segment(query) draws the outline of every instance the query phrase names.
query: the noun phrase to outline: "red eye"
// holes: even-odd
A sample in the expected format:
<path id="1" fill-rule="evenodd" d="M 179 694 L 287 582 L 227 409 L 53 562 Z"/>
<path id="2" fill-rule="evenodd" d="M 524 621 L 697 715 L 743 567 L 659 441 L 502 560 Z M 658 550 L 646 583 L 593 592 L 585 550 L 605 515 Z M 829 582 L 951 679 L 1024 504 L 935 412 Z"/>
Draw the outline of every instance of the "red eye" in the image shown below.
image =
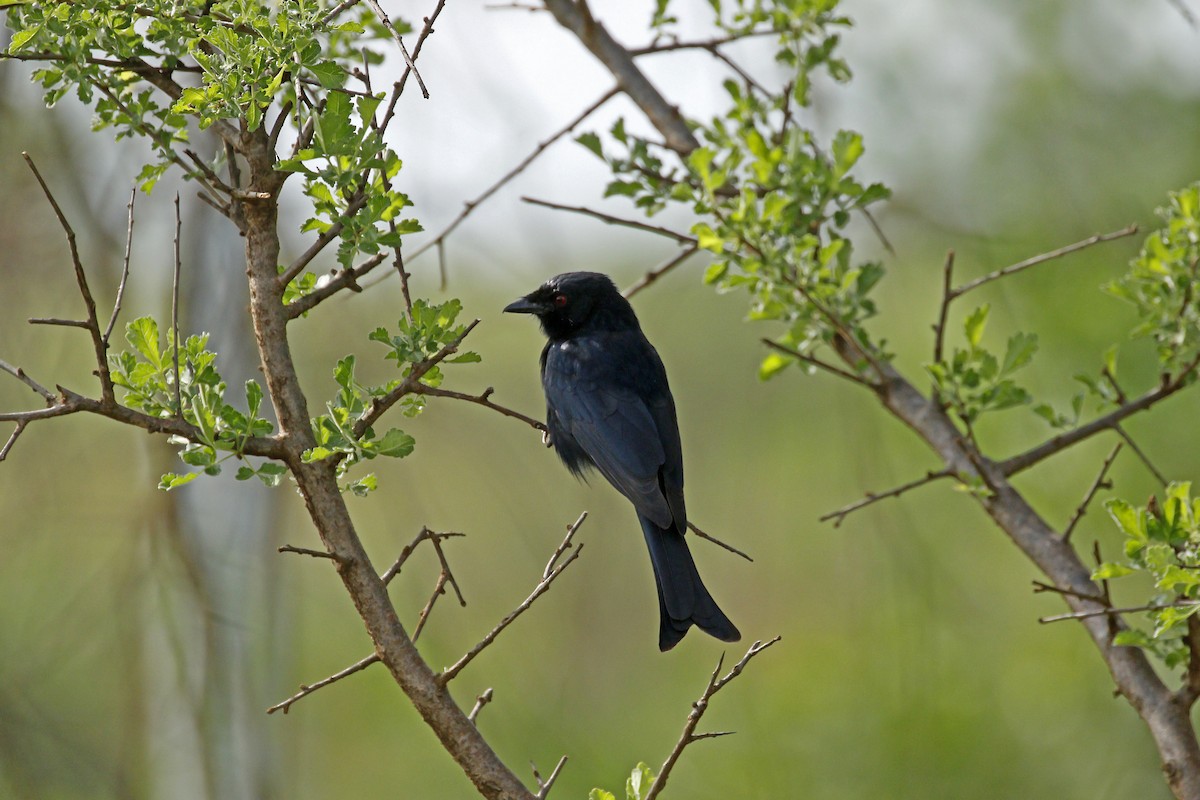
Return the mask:
<path id="1" fill-rule="evenodd" d="M 556 294 L 553 299 L 554 306 L 561 308 L 567 304 L 567 297 L 562 294 Z"/>

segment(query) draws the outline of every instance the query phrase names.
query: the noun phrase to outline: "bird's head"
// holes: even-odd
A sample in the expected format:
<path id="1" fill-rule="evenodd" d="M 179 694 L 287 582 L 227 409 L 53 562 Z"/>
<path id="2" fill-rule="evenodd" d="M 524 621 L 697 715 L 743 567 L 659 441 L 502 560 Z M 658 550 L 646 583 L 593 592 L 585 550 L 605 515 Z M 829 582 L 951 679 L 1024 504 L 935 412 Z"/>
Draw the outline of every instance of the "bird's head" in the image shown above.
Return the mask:
<path id="1" fill-rule="evenodd" d="M 504 311 L 511 313 L 528 313 L 537 316 L 546 335 L 553 340 L 566 338 L 586 327 L 604 329 L 638 326 L 631 307 L 608 276 L 592 272 L 571 272 L 557 275 L 532 292 L 505 307 Z"/>

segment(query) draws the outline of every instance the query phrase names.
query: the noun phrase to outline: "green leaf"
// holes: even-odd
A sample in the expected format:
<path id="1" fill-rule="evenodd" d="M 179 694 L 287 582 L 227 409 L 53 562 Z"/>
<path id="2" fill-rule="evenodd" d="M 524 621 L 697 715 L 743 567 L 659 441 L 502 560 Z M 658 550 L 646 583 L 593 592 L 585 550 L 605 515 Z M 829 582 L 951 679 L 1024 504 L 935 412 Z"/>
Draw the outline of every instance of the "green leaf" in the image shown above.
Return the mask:
<path id="1" fill-rule="evenodd" d="M 314 65 L 310 65 L 308 69 L 325 89 L 333 89 L 340 88 L 345 81 L 346 71 L 334 61 L 324 61 Z"/>
<path id="2" fill-rule="evenodd" d="M 759 366 L 758 375 L 759 379 L 763 381 L 769 380 L 785 368 L 794 362 L 794 359 L 777 352 L 772 352 L 765 357 Z"/>
<path id="3" fill-rule="evenodd" d="M 385 456 L 402 458 L 410 454 L 414 450 L 415 440 L 411 436 L 396 428 L 391 428 L 377 444 L 378 453 Z"/>
<path id="4" fill-rule="evenodd" d="M 1128 575 L 1134 572 L 1133 568 L 1117 563 L 1107 562 L 1102 564 L 1092 572 L 1091 579 L 1095 581 L 1114 579 Z"/>
<path id="5" fill-rule="evenodd" d="M 152 317 L 146 316 L 134 320 L 126 325 L 126 338 L 130 345 L 158 369 L 162 369 L 162 358 L 159 348 L 159 329 L 156 321 Z"/>
<path id="6" fill-rule="evenodd" d="M 989 304 L 984 304 L 971 313 L 964 322 L 964 331 L 968 342 L 972 349 L 976 349 L 981 342 L 990 308 Z"/>
<path id="7" fill-rule="evenodd" d="M 195 479 L 200 473 L 197 472 L 184 474 L 166 473 L 162 475 L 158 487 L 161 490 L 168 491 L 183 485 Z"/>
<path id="8" fill-rule="evenodd" d="M 1116 523 L 1127 536 L 1138 541 L 1146 541 L 1148 537 L 1144 519 L 1138 510 L 1125 501 L 1118 498 L 1114 498 L 1105 502 L 1105 508 Z"/>
<path id="9" fill-rule="evenodd" d="M 640 762 L 632 771 L 626 783 L 626 800 L 643 800 L 654 781 L 655 775 L 646 764 Z"/>
<path id="10" fill-rule="evenodd" d="M 15 53 L 37 35 L 41 29 L 41 25 L 37 25 L 17 32 L 12 36 L 9 49 L 9 53 Z"/>
<path id="11" fill-rule="evenodd" d="M 600 139 L 595 133 L 589 132 L 585 132 L 576 137 L 575 141 L 582 145 L 601 159 L 605 159 Z"/>
<path id="12" fill-rule="evenodd" d="M 302 461 L 305 463 L 310 463 L 322 460 L 335 454 L 336 451 L 322 446 L 318 446 L 302 452 Z"/>
<path id="13" fill-rule="evenodd" d="M 1000 371 L 1000 375 L 1006 375 L 1024 366 L 1030 362 L 1038 348 L 1038 338 L 1036 334 L 1017 332 L 1008 341 L 1004 358 Z"/>

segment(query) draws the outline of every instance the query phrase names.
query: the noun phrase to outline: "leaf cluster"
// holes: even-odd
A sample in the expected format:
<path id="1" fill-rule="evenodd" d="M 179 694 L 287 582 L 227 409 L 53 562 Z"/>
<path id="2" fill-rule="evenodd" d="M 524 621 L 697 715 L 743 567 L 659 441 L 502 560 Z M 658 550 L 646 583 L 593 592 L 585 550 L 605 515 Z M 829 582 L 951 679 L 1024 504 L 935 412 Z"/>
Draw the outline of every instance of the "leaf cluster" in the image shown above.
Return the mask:
<path id="1" fill-rule="evenodd" d="M 949 359 L 927 365 L 926 369 L 933 380 L 935 391 L 968 428 L 984 413 L 1031 403 L 1031 395 L 1015 383 L 1011 376 L 1031 361 L 1037 350 L 1038 342 L 1036 334 L 1017 332 L 1008 339 L 1003 356 L 998 357 L 984 347 L 982 343 L 990 307 L 984 304 L 971 313 L 963 323 L 967 348 L 956 348 Z"/>
<path id="2" fill-rule="evenodd" d="M 1200 183 L 1170 194 L 1168 205 L 1157 211 L 1164 224 L 1148 236 L 1126 275 L 1104 287 L 1111 294 L 1136 306 L 1140 321 L 1133 331 L 1134 337 L 1152 337 L 1156 343 L 1159 360 L 1164 371 L 1170 372 L 1194 360 L 1200 353 L 1200 300 L 1196 296 L 1196 288 L 1200 278 Z"/>
<path id="3" fill-rule="evenodd" d="M 207 350 L 208 334 L 190 335 L 181 343 L 176 353 L 176 334 L 169 328 L 164 339 L 155 320 L 147 316 L 132 321 L 126 327 L 125 337 L 132 349 L 108 357 L 113 383 L 124 390 L 124 403 L 129 407 L 163 419 L 178 418 L 195 427 L 195 441 L 172 436 L 171 443 L 180 446 L 179 456 L 182 461 L 210 475 L 220 474 L 222 463 L 232 457 L 242 459 L 245 443 L 249 438 L 269 435 L 273 430 L 272 423 L 259 415 L 263 399 L 263 390 L 255 380 L 248 380 L 245 386 L 246 409 L 244 413 L 226 401 L 227 386 L 216 368 L 216 354 Z M 287 470 L 282 464 L 267 462 L 256 467 L 245 464 L 238 469 L 239 481 L 257 476 L 267 485 L 276 485 Z M 183 474 L 168 473 L 162 476 L 160 488 L 168 490 L 189 482 L 202 472 L 190 472 Z"/>
<path id="4" fill-rule="evenodd" d="M 1125 536 L 1125 562 L 1104 562 L 1092 573 L 1093 580 L 1111 580 L 1139 574 L 1148 577 L 1155 591 L 1143 613 L 1149 630 L 1137 628 L 1121 631 L 1115 638 L 1115 644 L 1141 647 L 1161 659 L 1169 669 L 1186 664 L 1190 650 L 1184 640 L 1187 619 L 1200 611 L 1200 498 L 1191 498 L 1191 482 L 1175 482 L 1167 486 L 1161 506 L 1153 496 L 1146 506 L 1136 507 L 1121 499 L 1110 499 L 1105 505 L 1113 520 Z"/>
<path id="5" fill-rule="evenodd" d="M 751 295 L 750 319 L 782 322 L 787 327 L 779 342 L 806 355 L 846 332 L 863 342 L 868 339 L 861 323 L 877 311 L 870 294 L 884 273 L 879 263 L 855 263 L 851 242 L 843 233 L 853 214 L 890 195 L 881 184 L 863 185 L 850 174 L 863 153 L 862 137 L 851 131 L 839 131 L 825 150 L 814 133 L 798 123 L 793 112 L 808 105 L 813 75 L 822 70 L 836 80 L 846 80 L 850 73 L 836 53 L 838 30 L 849 22 L 833 13 L 837 3 L 825 0 L 757 0 L 733 3 L 712 2 L 718 28 L 733 37 L 766 31 L 778 34 L 777 62 L 787 70 L 788 79 L 780 88 L 768 89 L 751 80 L 726 80 L 727 109 L 707 123 L 690 123 L 703 145 L 674 166 L 659 144 L 627 133 L 621 120 L 608 132 L 614 146 L 606 150 L 597 134 L 583 134 L 578 141 L 606 161 L 615 176 L 605 194 L 627 196 L 647 214 L 653 214 L 671 204 L 687 205 L 700 219 L 691 229 L 700 246 L 714 255 L 704 280 L 724 291 L 742 289 Z M 773 352 L 761 366 L 760 376 L 768 378 L 795 360 Z M 668 16 L 662 3 L 655 19 Z"/>
<path id="6" fill-rule="evenodd" d="M 356 426 L 375 408 L 375 404 L 401 390 L 404 383 L 414 375 L 421 384 L 439 386 L 443 376 L 439 366 L 428 363 L 438 352 L 462 337 L 466 326 L 456 323 L 463 306 L 456 298 L 440 304 L 430 304 L 423 300 L 414 301 L 411 315 L 399 320 L 395 335 L 382 326 L 369 334 L 369 339 L 383 344 L 389 349 L 383 358 L 395 361 L 402 375 L 381 385 L 363 384 L 355 376 L 356 358 L 352 353 L 338 361 L 333 376 L 339 390 L 334 399 L 326 404 L 326 413 L 311 420 L 316 446 L 304 453 L 303 458 L 309 462 L 336 457 L 338 477 L 343 478 L 354 464 L 381 456 L 402 458 L 414 451 L 415 439 L 398 428 L 390 428 L 380 437 L 370 425 L 356 433 Z M 408 390 L 395 401 L 405 416 L 413 417 L 425 409 L 425 398 L 419 394 Z M 377 487 L 374 474 L 343 484 L 343 488 L 361 496 Z M 471 363 L 482 360 L 477 353 L 465 352 L 446 360 L 451 363 Z"/>

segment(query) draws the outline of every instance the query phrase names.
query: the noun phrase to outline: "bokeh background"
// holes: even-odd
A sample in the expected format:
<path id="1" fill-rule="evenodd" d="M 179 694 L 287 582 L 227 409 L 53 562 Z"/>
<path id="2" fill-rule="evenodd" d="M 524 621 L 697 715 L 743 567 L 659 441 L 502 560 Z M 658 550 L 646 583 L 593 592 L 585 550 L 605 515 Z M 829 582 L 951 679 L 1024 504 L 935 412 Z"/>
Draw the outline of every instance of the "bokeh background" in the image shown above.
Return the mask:
<path id="1" fill-rule="evenodd" d="M 940 484 L 871 507 L 835 529 L 817 517 L 872 490 L 884 490 L 937 466 L 910 434 L 852 386 L 790 370 L 766 385 L 755 379 L 765 327 L 745 322 L 743 299 L 703 287 L 697 258 L 636 298 L 636 309 L 667 364 L 681 415 L 691 515 L 699 525 L 751 552 L 752 565 L 700 541 L 692 546 L 709 587 L 750 640 L 784 637 L 715 700 L 703 726 L 738 734 L 692 747 L 672 777 L 669 796 L 705 798 L 1167 798 L 1153 747 L 1137 716 L 1119 699 L 1082 629 L 1036 622 L 1062 603 L 1031 591 L 1034 570 L 964 495 Z M 273 552 L 281 542 L 313 547 L 316 540 L 293 490 L 203 479 L 167 496 L 155 489 L 158 474 L 179 467 L 166 443 L 97 419 L 74 417 L 30 427 L 0 470 L 0 796 L 18 798 L 471 797 L 472 789 L 380 668 L 367 671 L 268 718 L 265 707 L 370 653 L 367 637 L 327 563 Z M 889 255 L 865 228 L 856 245 L 888 266 L 876 329 L 890 340 L 900 366 L 916 378 L 929 351 L 945 250 L 954 247 L 963 279 L 1133 221 L 1150 226 L 1168 191 L 1200 178 L 1200 32 L 1187 19 L 1188 0 L 1015 0 L 1001 5 L 974 0 L 847 0 L 849 85 L 823 84 L 805 121 L 826 134 L 847 126 L 866 136 L 860 176 L 889 183 L 896 195 L 877 215 L 897 253 Z M 584 797 L 593 785 L 618 790 L 637 761 L 660 765 L 719 656 L 743 653 L 695 633 L 669 654 L 657 653 L 653 580 L 632 510 L 601 481 L 575 483 L 527 427 L 476 407 L 444 400 L 404 426 L 419 441 L 412 457 L 376 467 L 381 490 L 351 504 L 361 534 L 381 570 L 423 526 L 467 533 L 446 548 L 469 605 L 442 598 L 420 643 L 432 665 L 450 664 L 531 590 L 566 524 L 587 508 L 583 556 L 539 603 L 454 682 L 464 706 L 488 686 L 496 693 L 479 724 L 510 765 L 535 762 L 545 775 L 564 752 L 571 757 L 553 796 Z M 27 326 L 27 316 L 72 316 L 79 305 L 62 236 L 20 158 L 23 149 L 35 156 L 75 225 L 98 296 L 111 299 L 119 275 L 128 194 L 145 150 L 89 131 L 89 112 L 70 100 L 47 112 L 21 64 L 0 62 L 0 356 L 46 383 L 89 389 L 88 346 L 79 330 Z M 546 14 L 450 6 L 420 59 L 433 99 L 405 96 L 393 142 L 406 163 L 400 179 L 430 233 L 607 87 L 610 79 Z M 626 285 L 671 253 L 663 241 L 521 203 L 522 194 L 632 214 L 617 201 L 598 202 L 604 166 L 568 140 L 473 215 L 448 242 L 444 291 L 433 254 L 411 264 L 420 295 L 459 298 L 482 323 L 470 339 L 484 363 L 452 369 L 449 384 L 539 415 L 536 325 L 499 314 L 503 304 L 560 270 L 600 268 Z M 1131 392 L 1154 381 L 1151 351 L 1127 338 L 1133 315 L 1098 287 L 1119 274 L 1139 243 L 1135 236 L 988 287 L 993 344 L 1015 329 L 1038 331 L 1043 348 L 1023 381 L 1039 398 L 1062 405 L 1111 342 L 1122 342 L 1121 373 Z M 254 374 L 255 358 L 243 348 L 240 242 L 183 187 L 185 326 L 210 332 L 232 386 Z M 387 379 L 389 367 L 366 333 L 399 317 L 400 292 L 393 279 L 362 295 L 324 305 L 294 331 L 312 406 L 333 395 L 332 363 L 354 351 L 364 378 Z M 131 286 L 123 317 L 169 314 L 172 184 L 138 199 Z M 1052 523 L 1068 519 L 1112 444 L 1100 437 L 1023 475 L 1018 483 Z M 1185 393 L 1128 427 L 1169 478 L 1197 477 L 1195 399 Z M 646 61 L 651 76 L 693 116 L 718 109 L 717 68 L 702 52 Z M 979 434 L 996 456 L 1018 452 L 1050 432 L 1027 408 L 989 418 Z M 403 619 L 411 625 L 434 583 L 437 562 L 421 552 L 392 586 Z M 623 42 L 643 42 L 652 2 L 592 4 Z M 1113 470 L 1119 495 L 1139 502 L 1155 489 L 1154 477 L 1126 451 Z M 1075 536 L 1115 553 L 1118 538 L 1097 505 Z M 0 408 L 34 407 L 35 396 L 11 378 L 0 382 Z M 736 51 L 766 81 L 774 68 L 760 42 Z M 705 3 L 683 4 L 684 32 L 704 32 Z M 582 129 L 602 129 L 631 108 L 615 102 Z M 407 2 L 388 10 L 414 20 L 429 10 Z M 306 246 L 298 234 L 285 245 L 285 258 Z"/>

